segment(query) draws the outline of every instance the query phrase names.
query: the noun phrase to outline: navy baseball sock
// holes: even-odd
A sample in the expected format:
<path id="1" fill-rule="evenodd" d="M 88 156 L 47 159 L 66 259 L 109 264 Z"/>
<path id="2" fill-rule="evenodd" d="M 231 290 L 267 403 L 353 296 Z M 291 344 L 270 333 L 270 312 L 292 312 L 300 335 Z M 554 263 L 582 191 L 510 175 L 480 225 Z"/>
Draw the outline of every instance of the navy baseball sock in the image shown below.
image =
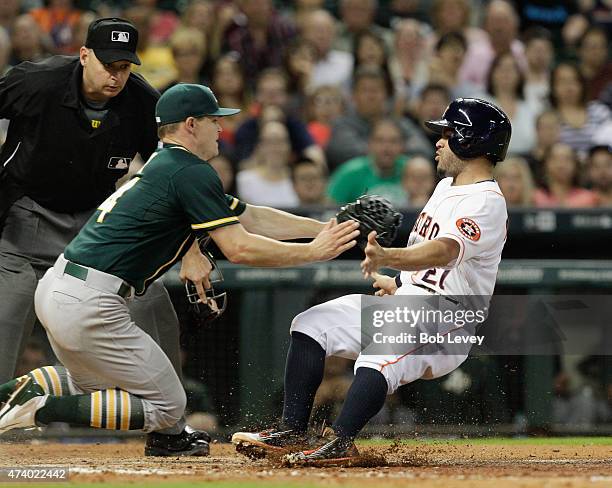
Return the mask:
<path id="1" fill-rule="evenodd" d="M 373 416 L 379 412 L 383 406 L 386 398 L 388 388 L 386 380 L 382 373 L 371 368 L 363 367 L 357 369 L 354 380 L 349 390 L 340 414 L 332 427 L 337 436 L 355 437 Z"/>
<path id="2" fill-rule="evenodd" d="M 294 331 L 291 335 L 291 340 L 286 363 L 284 384 L 285 390 L 284 397 L 283 424 L 288 428 L 301 432 L 306 432 L 316 392 L 322 381 L 324 372 L 325 360 L 325 351 L 317 341 L 305 334 Z"/>

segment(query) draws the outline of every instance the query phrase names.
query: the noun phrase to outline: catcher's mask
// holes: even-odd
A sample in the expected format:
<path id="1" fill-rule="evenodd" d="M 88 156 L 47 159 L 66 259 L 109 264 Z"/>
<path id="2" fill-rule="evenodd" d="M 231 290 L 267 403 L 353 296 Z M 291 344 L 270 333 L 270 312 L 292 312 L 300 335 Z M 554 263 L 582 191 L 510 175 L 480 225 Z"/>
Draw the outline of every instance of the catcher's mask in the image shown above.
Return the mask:
<path id="1" fill-rule="evenodd" d="M 187 298 L 193 312 L 199 321 L 204 322 L 212 322 L 226 311 L 227 301 L 227 293 L 215 291 L 215 285 L 220 285 L 224 280 L 222 273 L 212 255 L 207 250 L 202 253 L 210 262 L 212 266 L 212 270 L 209 276 L 210 287 L 205 289 L 206 299 L 206 304 L 201 300 L 197 292 L 195 285 L 190 281 L 186 281 L 185 286 Z"/>

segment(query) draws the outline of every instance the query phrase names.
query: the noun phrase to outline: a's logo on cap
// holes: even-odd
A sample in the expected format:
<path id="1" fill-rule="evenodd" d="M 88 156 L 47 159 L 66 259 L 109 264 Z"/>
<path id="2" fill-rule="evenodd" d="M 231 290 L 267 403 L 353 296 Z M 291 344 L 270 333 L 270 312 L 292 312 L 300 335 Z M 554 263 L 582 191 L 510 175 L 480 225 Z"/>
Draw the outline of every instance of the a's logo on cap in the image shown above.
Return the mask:
<path id="1" fill-rule="evenodd" d="M 129 32 L 119 31 L 112 31 L 111 36 L 111 41 L 128 43 L 129 41 Z"/>

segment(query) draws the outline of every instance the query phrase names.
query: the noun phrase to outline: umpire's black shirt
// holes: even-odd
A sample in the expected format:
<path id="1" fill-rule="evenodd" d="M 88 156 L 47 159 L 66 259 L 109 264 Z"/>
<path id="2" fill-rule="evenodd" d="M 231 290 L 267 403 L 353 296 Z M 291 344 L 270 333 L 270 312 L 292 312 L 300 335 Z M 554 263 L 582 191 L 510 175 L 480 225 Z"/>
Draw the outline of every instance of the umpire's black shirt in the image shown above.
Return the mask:
<path id="1" fill-rule="evenodd" d="M 106 112 L 101 122 L 92 122 L 86 114 L 86 106 L 81 93 L 83 70 L 78 57 L 55 56 L 38 63 L 24 62 L 14 68 L 0 80 L 0 118 L 11 119 L 6 141 L 0 154 L 0 161 L 13 183 L 25 194 L 42 206 L 58 212 L 70 213 L 95 208 L 114 191 L 116 181 L 127 172 L 129 163 L 138 151 L 146 161 L 157 147 L 157 130 L 155 118 L 155 104 L 160 94 L 140 76 L 132 72 L 122 91 L 108 102 L 104 108 Z"/>

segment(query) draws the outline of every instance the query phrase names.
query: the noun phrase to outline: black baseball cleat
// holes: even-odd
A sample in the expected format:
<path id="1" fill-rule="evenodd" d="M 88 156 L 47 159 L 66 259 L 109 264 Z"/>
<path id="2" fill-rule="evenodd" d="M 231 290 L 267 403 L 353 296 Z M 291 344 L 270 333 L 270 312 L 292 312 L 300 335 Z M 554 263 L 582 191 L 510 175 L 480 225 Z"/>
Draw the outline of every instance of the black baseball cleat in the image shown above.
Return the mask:
<path id="1" fill-rule="evenodd" d="M 291 429 L 271 428 L 267 430 L 259 432 L 237 432 L 232 435 L 231 442 L 236 445 L 236 451 L 241 454 L 253 459 L 265 458 L 268 452 L 274 452 L 281 453 L 290 451 L 290 447 L 296 447 L 307 442 L 307 435 L 304 433 L 299 433 Z"/>
<path id="2" fill-rule="evenodd" d="M 326 443 L 315 449 L 290 453 L 283 456 L 282 463 L 286 466 L 349 466 L 359 458 L 359 453 L 352 437 L 340 437 L 333 434 L 327 436 Z"/>
<path id="3" fill-rule="evenodd" d="M 210 436 L 207 432 L 195 430 L 188 426 L 179 434 L 175 435 L 162 434 L 154 432 L 147 434 L 144 452 L 145 456 L 162 456 L 166 457 L 181 456 L 208 456 L 210 452 L 209 444 L 211 440 Z"/>

